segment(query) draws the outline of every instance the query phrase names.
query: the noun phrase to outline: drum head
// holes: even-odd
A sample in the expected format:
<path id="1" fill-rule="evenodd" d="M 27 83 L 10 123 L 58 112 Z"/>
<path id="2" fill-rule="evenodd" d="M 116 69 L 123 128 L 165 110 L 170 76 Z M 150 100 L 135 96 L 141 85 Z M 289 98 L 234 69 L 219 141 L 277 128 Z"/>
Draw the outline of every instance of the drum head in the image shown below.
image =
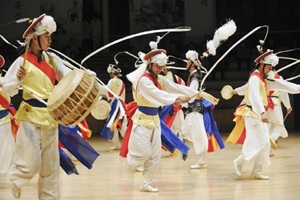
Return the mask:
<path id="1" fill-rule="evenodd" d="M 107 118 L 108 118 L 111 108 L 110 104 L 106 101 L 101 99 L 100 101 L 99 99 L 91 111 L 91 115 L 96 119 L 99 120 L 103 120 Z"/>
<path id="2" fill-rule="evenodd" d="M 56 107 L 64 102 L 76 89 L 80 83 L 83 78 L 84 74 L 84 71 L 82 70 L 75 69 L 70 72 L 59 81 L 58 84 L 57 84 L 49 97 L 48 102 L 48 107 L 51 108 L 54 106 Z"/>
<path id="3" fill-rule="evenodd" d="M 226 85 L 222 88 L 221 92 L 221 96 L 226 100 L 230 99 L 233 95 L 232 91 L 233 93 L 233 89 L 230 85 Z"/>

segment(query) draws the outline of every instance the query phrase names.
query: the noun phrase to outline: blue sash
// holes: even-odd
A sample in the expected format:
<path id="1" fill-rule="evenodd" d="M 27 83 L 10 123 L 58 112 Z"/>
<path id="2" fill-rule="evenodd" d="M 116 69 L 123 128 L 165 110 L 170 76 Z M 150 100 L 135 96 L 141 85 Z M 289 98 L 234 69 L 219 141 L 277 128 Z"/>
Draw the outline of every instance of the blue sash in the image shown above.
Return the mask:
<path id="1" fill-rule="evenodd" d="M 158 114 L 158 108 L 151 107 L 139 106 L 138 108 L 140 112 L 141 112 L 148 115 L 152 115 L 153 116 Z"/>

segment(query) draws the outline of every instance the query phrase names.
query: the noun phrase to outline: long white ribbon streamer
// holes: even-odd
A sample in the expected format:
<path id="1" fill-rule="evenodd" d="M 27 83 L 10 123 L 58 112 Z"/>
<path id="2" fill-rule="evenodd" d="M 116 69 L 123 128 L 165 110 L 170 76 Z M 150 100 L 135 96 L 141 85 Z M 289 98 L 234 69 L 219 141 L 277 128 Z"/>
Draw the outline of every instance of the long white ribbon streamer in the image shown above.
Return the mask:
<path id="1" fill-rule="evenodd" d="M 264 26 L 259 26 L 255 28 L 247 34 L 244 36 L 228 49 L 216 62 L 210 69 L 203 78 L 200 85 L 200 91 L 202 88 L 204 83 L 207 78 L 211 73 L 220 61 L 235 47 L 241 42 L 244 40 L 252 34 L 258 30 L 262 28 L 267 28 L 267 30 L 269 29 L 268 25 L 262 25 Z M 266 37 L 265 38 L 266 40 Z"/>
<path id="2" fill-rule="evenodd" d="M 113 45 L 121 42 L 132 38 L 141 36 L 149 34 L 165 32 L 184 32 L 189 31 L 192 29 L 189 27 L 176 27 L 178 28 L 168 29 L 163 29 L 147 31 L 142 32 L 130 35 L 119 39 L 105 45 L 94 51 L 85 57 L 81 62 L 81 64 L 82 64 L 91 57 L 103 50 Z"/>

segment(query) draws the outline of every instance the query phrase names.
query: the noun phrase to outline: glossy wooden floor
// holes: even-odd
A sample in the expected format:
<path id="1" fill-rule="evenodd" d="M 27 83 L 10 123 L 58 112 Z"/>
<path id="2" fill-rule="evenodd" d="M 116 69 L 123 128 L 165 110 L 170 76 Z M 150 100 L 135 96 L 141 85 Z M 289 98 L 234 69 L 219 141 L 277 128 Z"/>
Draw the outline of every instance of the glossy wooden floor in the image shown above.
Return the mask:
<path id="1" fill-rule="evenodd" d="M 150 193 L 140 192 L 138 188 L 142 177 L 142 172 L 133 172 L 126 170 L 125 163 L 125 159 L 119 156 L 117 151 L 112 151 L 108 150 L 112 143 L 101 138 L 96 137 L 89 140 L 90 144 L 101 154 L 94 164 L 95 165 L 90 171 L 80 164 L 76 164 L 80 175 L 67 175 L 61 170 L 60 180 L 61 196 L 61 200 L 101 200 L 105 199 L 146 200 L 166 200 L 187 199 L 191 200 L 195 199 L 208 200 L 230 199 L 281 200 L 296 200 L 300 199 L 300 133 L 292 133 L 288 138 L 279 140 L 278 144 L 278 148 L 275 152 L 275 156 L 271 158 L 271 165 L 263 168 L 263 173 L 270 176 L 270 180 L 254 180 L 249 178 L 253 164 L 252 162 L 245 163 L 241 179 L 235 175 L 233 167 L 233 161 L 241 152 L 241 145 L 235 146 L 231 144 L 227 144 L 225 148 L 214 153 L 210 153 L 207 158 L 208 169 L 192 170 L 188 167 L 196 162 L 197 158 L 192 148 L 186 161 L 179 159 L 173 159 L 164 154 L 155 170 L 153 186 L 159 187 L 159 193 Z M 36 183 L 37 179 L 35 178 L 26 186 L 22 190 L 22 200 L 33 200 L 37 199 Z M 8 200 L 12 199 L 10 184 L 7 177 L 2 177 L 0 180 L 0 200 Z"/>

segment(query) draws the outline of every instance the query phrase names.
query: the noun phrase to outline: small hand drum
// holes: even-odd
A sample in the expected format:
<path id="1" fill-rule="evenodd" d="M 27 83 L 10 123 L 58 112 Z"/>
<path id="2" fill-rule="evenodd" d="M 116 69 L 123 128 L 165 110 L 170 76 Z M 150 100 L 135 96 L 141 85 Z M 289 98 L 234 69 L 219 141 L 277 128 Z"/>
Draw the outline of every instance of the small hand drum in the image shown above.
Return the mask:
<path id="1" fill-rule="evenodd" d="M 221 96 L 226 100 L 230 100 L 228 99 L 232 98 L 233 94 L 233 89 L 230 85 L 226 85 L 222 88 L 221 92 Z"/>
<path id="2" fill-rule="evenodd" d="M 111 110 L 111 106 L 105 99 L 101 99 L 97 101 L 97 102 L 91 111 L 91 115 L 96 119 L 98 120 L 102 120 L 107 119 Z"/>

